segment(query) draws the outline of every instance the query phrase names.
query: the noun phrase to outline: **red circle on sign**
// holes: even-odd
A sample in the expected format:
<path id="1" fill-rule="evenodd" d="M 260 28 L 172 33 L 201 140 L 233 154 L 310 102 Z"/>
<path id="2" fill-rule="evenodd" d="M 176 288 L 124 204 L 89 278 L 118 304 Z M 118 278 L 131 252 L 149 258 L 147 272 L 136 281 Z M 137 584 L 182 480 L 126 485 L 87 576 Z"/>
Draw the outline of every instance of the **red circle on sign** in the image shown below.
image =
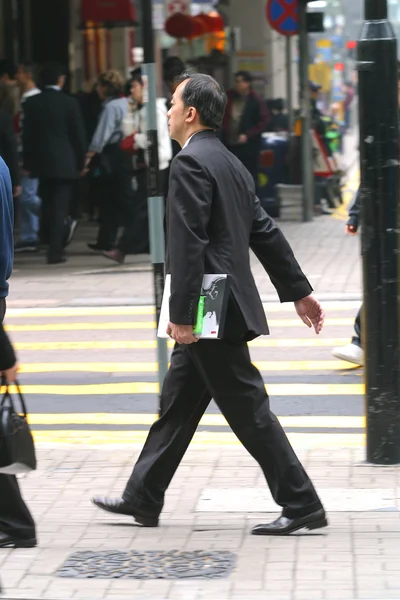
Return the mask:
<path id="1" fill-rule="evenodd" d="M 283 24 L 290 16 L 298 25 L 298 1 L 296 0 L 290 3 L 286 0 L 268 0 L 266 8 L 267 20 L 273 28 L 275 30 L 282 35 L 289 36 L 297 35 L 299 32 L 298 26 L 296 30 L 290 31 L 284 28 Z M 275 4 L 279 4 L 283 10 L 283 13 L 276 19 L 272 13 Z"/>

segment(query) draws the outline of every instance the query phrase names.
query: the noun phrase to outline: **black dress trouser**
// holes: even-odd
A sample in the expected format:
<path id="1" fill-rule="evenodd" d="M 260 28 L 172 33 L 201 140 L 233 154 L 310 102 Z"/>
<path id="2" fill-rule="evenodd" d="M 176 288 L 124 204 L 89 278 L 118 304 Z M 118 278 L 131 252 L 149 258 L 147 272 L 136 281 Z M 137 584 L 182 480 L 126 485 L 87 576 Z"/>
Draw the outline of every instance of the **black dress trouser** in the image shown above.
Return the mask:
<path id="1" fill-rule="evenodd" d="M 356 317 L 354 325 L 355 334 L 356 334 L 352 339 L 351 343 L 358 346 L 362 348 L 361 328 L 362 310 L 362 306 L 361 306 Z"/>
<path id="2" fill-rule="evenodd" d="M 66 220 L 70 213 L 72 202 L 73 193 L 76 188 L 76 180 L 48 179 L 40 179 L 40 196 L 42 200 L 40 234 L 41 242 L 48 245 L 48 260 L 55 261 L 59 260 L 63 257 L 66 238 Z"/>
<path id="3" fill-rule="evenodd" d="M 223 340 L 202 340 L 192 345 L 176 345 L 171 360 L 171 366 L 164 382 L 161 401 L 164 408 L 162 416 L 153 425 L 122 497 L 133 506 L 156 516 L 161 512 L 164 502 L 164 495 L 187 449 L 199 423 L 213 397 L 235 434 L 262 469 L 275 502 L 282 507 L 284 516 L 291 518 L 305 516 L 323 507 L 311 482 L 290 444 L 279 422 L 270 409 L 269 400 L 261 375 L 251 362 L 249 351 L 246 342 L 233 343 Z"/>
<path id="4" fill-rule="evenodd" d="M 4 475 L 0 474 L 0 532 L 13 536 L 25 539 L 31 539 L 35 537 L 35 524 L 27 506 L 22 498 L 18 483 L 15 476 Z M 4 299 L 0 299 L 0 321 L 3 321 L 5 310 L 5 303 Z"/>

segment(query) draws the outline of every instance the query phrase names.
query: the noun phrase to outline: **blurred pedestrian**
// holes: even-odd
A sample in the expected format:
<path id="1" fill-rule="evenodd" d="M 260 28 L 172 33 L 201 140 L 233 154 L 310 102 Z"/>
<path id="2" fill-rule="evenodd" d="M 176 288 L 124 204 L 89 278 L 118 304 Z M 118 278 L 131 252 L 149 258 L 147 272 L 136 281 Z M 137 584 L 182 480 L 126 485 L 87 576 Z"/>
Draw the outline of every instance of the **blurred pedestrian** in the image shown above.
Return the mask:
<path id="1" fill-rule="evenodd" d="M 103 104 L 102 111 L 86 157 L 86 164 L 88 168 L 95 160 L 100 169 L 102 188 L 99 206 L 99 229 L 96 242 L 88 244 L 89 249 L 100 252 L 109 251 L 115 247 L 119 224 L 125 222 L 132 217 L 134 191 L 132 186 L 133 170 L 132 157 L 124 152 L 121 147 L 124 136 L 123 123 L 136 108 L 131 93 L 131 81 L 124 96 L 124 80 L 118 71 L 108 71 L 101 74 L 98 79 L 97 90 Z"/>
<path id="2" fill-rule="evenodd" d="M 22 135 L 23 157 L 23 166 L 27 175 L 39 179 L 39 193 L 42 201 L 40 238 L 43 244 L 48 244 L 47 262 L 51 265 L 66 262 L 64 247 L 71 237 L 72 229 L 76 228 L 76 222 L 67 224 L 71 209 L 74 186 L 84 170 L 87 145 L 83 120 L 77 100 L 63 93 L 62 90 L 65 84 L 66 70 L 58 63 L 49 63 L 44 68 L 41 74 L 43 93 L 30 98 L 24 105 L 24 119 Z"/>
<path id="3" fill-rule="evenodd" d="M 12 271 L 13 259 L 13 207 L 12 188 L 9 170 L 4 162 L 0 157 L 0 374 L 9 385 L 15 381 L 18 369 L 17 361 L 14 350 L 8 337 L 3 328 L 3 321 L 6 309 L 6 298 L 9 290 L 8 281 Z M 36 537 L 34 521 L 22 497 L 16 477 L 0 474 L 0 548 L 21 547 L 36 547 Z"/>
<path id="4" fill-rule="evenodd" d="M 289 118 L 285 112 L 285 104 L 282 98 L 278 98 L 269 102 L 268 106 L 270 111 L 270 118 L 267 126 L 266 131 L 275 133 L 284 132 L 288 131 L 289 127 Z"/>
<path id="5" fill-rule="evenodd" d="M 333 356 L 341 360 L 343 360 L 359 366 L 364 366 L 364 352 L 362 347 L 361 326 L 362 305 L 356 317 L 354 326 L 355 334 L 350 343 L 342 347 L 334 348 L 332 352 Z M 346 234 L 353 236 L 357 235 L 359 224 L 361 206 L 360 205 L 360 190 L 358 190 L 353 203 L 349 211 L 349 218 L 346 227 Z"/>
<path id="6" fill-rule="evenodd" d="M 355 90 L 352 82 L 346 82 L 343 86 L 344 100 L 343 102 L 344 108 L 345 130 L 348 131 L 351 127 L 351 121 L 352 107 L 354 102 L 355 96 Z"/>
<path id="7" fill-rule="evenodd" d="M 222 144 L 214 132 L 221 126 L 226 104 L 226 95 L 216 80 L 205 74 L 183 74 L 174 95 L 169 115 L 170 134 L 183 148 L 172 163 L 170 189 L 167 207 L 167 247 L 166 272 L 171 274 L 170 321 L 167 332 L 176 343 L 162 391 L 161 403 L 165 407 L 161 416 L 151 428 L 144 446 L 121 498 L 94 497 L 93 503 L 105 511 L 133 517 L 137 525 L 156 528 L 164 503 L 165 493 L 187 449 L 201 419 L 213 397 L 235 433 L 248 451 L 260 464 L 276 503 L 284 509 L 282 515 L 271 524 L 256 526 L 252 532 L 257 535 L 287 535 L 302 528 L 317 529 L 327 526 L 326 515 L 314 487 L 294 452 L 277 418 L 271 413 L 263 379 L 251 362 L 247 342 L 268 332 L 265 314 L 250 268 L 249 247 L 255 252 L 274 284 L 282 302 L 294 302 L 299 317 L 318 334 L 323 327 L 324 313 L 318 301 L 311 295 L 312 289 L 296 260 L 288 243 L 273 221 L 260 206 L 252 177 L 240 162 Z M 193 333 L 202 281 L 204 273 L 229 273 L 231 283 L 223 336 L 220 340 L 197 339 Z"/>
<path id="8" fill-rule="evenodd" d="M 252 85 L 252 75 L 246 71 L 238 71 L 235 75 L 235 89 L 227 92 L 227 105 L 222 127 L 222 140 L 231 152 L 236 156 L 249 171 L 257 185 L 258 170 L 261 147 L 261 134 L 266 130 L 269 118 L 264 100 L 254 92 Z"/>
<path id="9" fill-rule="evenodd" d="M 10 171 L 10 173 L 12 184 L 13 197 L 18 198 L 21 193 L 21 171 L 19 163 L 18 148 L 16 135 L 13 128 L 11 117 L 4 110 L 0 109 L 0 156 L 2 157 Z"/>
<path id="10" fill-rule="evenodd" d="M 133 178 L 135 191 L 134 204 L 134 212 L 131 219 L 125 222 L 122 236 L 115 247 L 110 251 L 103 253 L 106 257 L 119 263 L 123 263 L 127 254 L 137 254 L 149 252 L 148 202 L 147 183 L 148 152 L 147 121 L 147 106 L 144 102 L 144 83 L 140 68 L 133 71 L 131 80 L 132 90 L 132 97 L 138 109 L 131 113 L 134 121 L 129 121 L 128 128 L 123 131 L 126 138 L 132 134 L 131 142 L 134 152 L 132 156 L 134 168 Z M 159 174 L 162 184 L 168 171 L 169 164 L 172 158 L 172 149 L 168 126 L 167 111 L 164 98 L 157 98 L 156 104 L 158 142 Z"/>
<path id="11" fill-rule="evenodd" d="M 17 67 L 11 61 L 3 58 L 0 62 L 0 109 L 2 109 L 11 117 L 14 127 L 14 120 L 19 113 L 20 107 L 20 92 L 18 84 L 16 80 Z"/>
<path id="12" fill-rule="evenodd" d="M 163 64 L 163 78 L 166 100 L 167 112 L 171 107 L 171 100 L 177 86 L 177 79 L 185 70 L 185 64 L 178 56 L 171 56 L 166 58 Z M 169 188 L 169 173 L 170 165 L 164 176 L 164 195 L 167 199 Z M 179 153 L 181 149 L 179 145 L 175 140 L 171 140 L 172 146 L 172 159 Z"/>
<path id="13" fill-rule="evenodd" d="M 41 202 L 38 193 L 39 180 L 23 170 L 21 178 L 21 184 L 22 190 L 18 205 L 19 240 L 15 246 L 14 252 L 37 252 L 39 247 L 40 209 Z M 19 132 L 20 142 L 19 149 L 21 157 L 21 162 L 23 161 L 22 142 L 22 133 L 24 117 L 24 104 L 31 98 L 41 93 L 37 85 L 38 79 L 38 70 L 36 66 L 27 63 L 19 65 L 16 78 L 21 90 L 21 106 L 19 122 Z"/>

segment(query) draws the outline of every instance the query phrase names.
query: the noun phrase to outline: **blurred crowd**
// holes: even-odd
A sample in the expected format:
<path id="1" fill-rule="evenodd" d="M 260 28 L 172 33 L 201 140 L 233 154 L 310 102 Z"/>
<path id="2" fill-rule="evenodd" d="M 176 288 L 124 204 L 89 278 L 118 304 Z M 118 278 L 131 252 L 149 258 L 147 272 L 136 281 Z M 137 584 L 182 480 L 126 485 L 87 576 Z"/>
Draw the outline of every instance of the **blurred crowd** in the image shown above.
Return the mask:
<path id="1" fill-rule="evenodd" d="M 74 95 L 65 93 L 66 71 L 60 64 L 49 63 L 39 70 L 35 65 L 23 63 L 17 67 L 4 59 L 0 63 L 0 153 L 10 170 L 15 203 L 16 225 L 15 252 L 36 252 L 46 248 L 49 265 L 66 262 L 66 248 L 71 242 L 82 214 L 99 223 L 97 239 L 87 241 L 90 251 L 102 253 L 106 258 L 122 264 L 127 254 L 140 254 L 149 252 L 147 197 L 147 176 L 149 157 L 145 80 L 140 68 L 133 70 L 128 81 L 116 70 L 101 73 L 91 92 L 80 92 Z M 262 134 L 266 132 L 288 132 L 289 124 L 283 99 L 266 100 L 254 92 L 251 73 L 239 70 L 235 75 L 235 87 L 228 91 L 228 102 L 222 129 L 219 133 L 222 141 L 241 161 L 257 181 Z M 175 88 L 175 78 L 185 70 L 185 64 L 177 57 L 168 57 L 163 64 L 163 96 L 157 99 L 158 157 L 163 193 L 167 197 L 169 164 L 180 147 L 170 140 L 167 115 Z M 333 106 L 330 115 L 324 115 L 317 106 L 319 88 L 310 81 L 314 125 L 326 144 L 327 153 L 340 150 L 346 124 L 339 121 L 337 107 Z"/>

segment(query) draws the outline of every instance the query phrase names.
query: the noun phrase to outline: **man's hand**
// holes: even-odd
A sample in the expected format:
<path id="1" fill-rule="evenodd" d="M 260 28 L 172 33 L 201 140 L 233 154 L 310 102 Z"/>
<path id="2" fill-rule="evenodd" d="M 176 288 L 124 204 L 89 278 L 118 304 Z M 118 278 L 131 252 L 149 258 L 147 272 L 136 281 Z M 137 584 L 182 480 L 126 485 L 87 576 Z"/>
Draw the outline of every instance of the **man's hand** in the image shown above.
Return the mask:
<path id="1" fill-rule="evenodd" d="M 346 225 L 345 231 L 347 235 L 349 235 L 353 236 L 357 235 L 357 229 L 355 225 Z"/>
<path id="2" fill-rule="evenodd" d="M 311 295 L 310 295 L 294 303 L 297 313 L 304 323 L 310 328 L 313 326 L 317 335 L 321 332 L 324 322 L 325 315 L 323 310 L 319 302 Z"/>
<path id="3" fill-rule="evenodd" d="M 20 196 L 22 192 L 22 186 L 18 185 L 20 186 L 14 186 L 13 189 L 13 197 L 15 198 Z"/>
<path id="4" fill-rule="evenodd" d="M 195 337 L 193 334 L 193 325 L 177 325 L 169 322 L 167 330 L 167 334 L 178 343 L 187 345 L 198 342 L 199 338 Z"/>
<path id="5" fill-rule="evenodd" d="M 243 144 L 247 143 L 248 139 L 247 135 L 243 134 L 241 134 L 238 139 L 239 144 Z"/>
<path id="6" fill-rule="evenodd" d="M 14 363 L 16 364 L 11 368 L 2 372 L 1 374 L 5 376 L 6 382 L 8 384 L 15 382 L 19 368 L 19 367 L 18 363 Z"/>

